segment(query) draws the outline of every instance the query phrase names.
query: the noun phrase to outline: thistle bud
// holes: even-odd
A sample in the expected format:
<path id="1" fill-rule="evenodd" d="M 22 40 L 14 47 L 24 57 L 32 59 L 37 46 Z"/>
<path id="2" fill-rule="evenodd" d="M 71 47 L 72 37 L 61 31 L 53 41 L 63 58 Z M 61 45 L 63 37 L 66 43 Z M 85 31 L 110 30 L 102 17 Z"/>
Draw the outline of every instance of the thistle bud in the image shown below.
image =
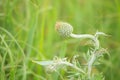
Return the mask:
<path id="1" fill-rule="evenodd" d="M 56 22 L 55 28 L 59 35 L 63 37 L 69 37 L 70 35 L 70 33 L 71 35 L 73 31 L 73 27 L 69 24 L 65 22 Z"/>

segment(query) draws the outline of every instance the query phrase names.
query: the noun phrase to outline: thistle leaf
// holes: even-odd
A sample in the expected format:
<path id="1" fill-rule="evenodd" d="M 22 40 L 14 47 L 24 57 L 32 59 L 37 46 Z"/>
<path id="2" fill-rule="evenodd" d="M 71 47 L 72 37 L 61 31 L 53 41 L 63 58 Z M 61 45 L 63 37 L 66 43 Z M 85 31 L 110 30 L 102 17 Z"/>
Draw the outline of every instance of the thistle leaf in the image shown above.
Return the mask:
<path id="1" fill-rule="evenodd" d="M 51 60 L 47 61 L 31 61 L 33 62 L 43 66 L 45 66 L 53 64 L 53 61 L 49 61 Z"/>

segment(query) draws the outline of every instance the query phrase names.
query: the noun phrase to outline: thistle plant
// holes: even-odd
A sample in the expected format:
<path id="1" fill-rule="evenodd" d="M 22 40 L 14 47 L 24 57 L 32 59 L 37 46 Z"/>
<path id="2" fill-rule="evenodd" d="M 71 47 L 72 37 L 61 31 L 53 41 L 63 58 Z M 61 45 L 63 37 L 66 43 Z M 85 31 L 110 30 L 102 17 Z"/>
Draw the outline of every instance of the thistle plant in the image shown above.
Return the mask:
<path id="1" fill-rule="evenodd" d="M 65 37 L 70 37 L 78 39 L 77 38 L 83 39 L 87 38 L 93 41 L 93 43 L 91 43 L 95 46 L 91 49 L 87 51 L 89 52 L 84 55 L 86 56 L 84 56 L 87 61 L 86 66 L 82 67 L 77 59 L 78 58 L 74 58 L 76 55 L 73 56 L 73 58 L 72 62 L 68 61 L 66 57 L 64 58 L 60 58 L 56 56 L 52 59 L 54 60 L 44 61 L 32 61 L 34 62 L 41 65 L 45 66 L 46 70 L 52 72 L 57 71 L 62 68 L 67 67 L 67 66 L 72 68 L 73 69 L 77 71 L 71 76 L 72 75 L 68 75 L 68 78 L 69 76 L 71 80 L 75 80 L 77 78 L 74 78 L 75 74 L 79 76 L 77 79 L 80 80 L 87 80 L 85 79 L 92 80 L 104 80 L 104 78 L 102 74 L 101 74 L 94 76 L 93 76 L 91 72 L 92 70 L 92 68 L 95 62 L 99 62 L 96 60 L 100 58 L 99 57 L 103 56 L 104 53 L 107 53 L 107 50 L 101 47 L 100 44 L 99 40 L 99 36 L 103 35 L 104 36 L 108 36 L 105 33 L 101 32 L 97 32 L 93 35 L 89 34 L 75 34 L 73 33 L 73 29 L 72 25 L 68 24 L 70 23 L 62 22 L 56 22 L 55 26 L 55 30 L 57 31 L 60 36 Z M 78 65 L 79 63 L 79 67 Z"/>

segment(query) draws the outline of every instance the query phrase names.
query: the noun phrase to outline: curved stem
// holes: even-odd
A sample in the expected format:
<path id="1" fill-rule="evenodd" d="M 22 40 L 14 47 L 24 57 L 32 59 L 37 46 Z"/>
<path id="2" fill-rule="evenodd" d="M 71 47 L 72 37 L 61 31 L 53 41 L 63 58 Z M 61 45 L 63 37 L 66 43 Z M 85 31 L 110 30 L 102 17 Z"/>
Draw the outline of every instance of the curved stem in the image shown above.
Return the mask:
<path id="1" fill-rule="evenodd" d="M 89 34 L 72 34 L 74 33 L 70 34 L 71 37 L 76 38 L 89 38 L 93 40 L 94 38 L 94 36 Z"/>
<path id="2" fill-rule="evenodd" d="M 93 40 L 94 41 L 95 49 L 98 49 L 99 47 L 99 43 L 98 36 L 96 36 L 88 34 L 73 34 L 73 33 L 69 35 L 73 38 L 82 38 L 83 39 L 88 38 Z M 97 34 L 97 33 L 96 32 L 96 34 Z"/>

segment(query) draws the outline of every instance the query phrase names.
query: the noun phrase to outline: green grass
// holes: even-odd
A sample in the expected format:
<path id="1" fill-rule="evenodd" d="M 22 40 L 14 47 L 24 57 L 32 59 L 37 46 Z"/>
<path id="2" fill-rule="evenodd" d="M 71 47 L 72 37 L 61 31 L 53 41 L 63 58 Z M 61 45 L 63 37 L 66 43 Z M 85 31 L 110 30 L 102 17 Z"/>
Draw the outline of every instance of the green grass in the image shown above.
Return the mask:
<path id="1" fill-rule="evenodd" d="M 119 43 L 120 45 L 120 1 L 118 0 L 63 0 L 10 0 L 1 0 L 0 3 L 0 80 L 34 80 L 57 80 L 61 79 L 58 74 L 54 73 L 49 74 L 45 72 L 45 70 L 43 67 L 32 62 L 32 60 L 47 60 L 51 59 L 55 56 L 63 57 L 65 56 L 69 58 L 69 59 L 75 54 L 81 54 L 81 57 L 84 53 L 83 52 L 87 51 L 88 47 L 88 46 L 83 47 L 87 41 L 85 40 L 66 39 L 59 37 L 54 28 L 56 21 L 65 21 L 70 23 L 74 28 L 74 33 L 87 33 L 94 34 L 98 29 L 98 31 L 102 31 L 112 36 L 105 38 L 100 38 L 101 43 L 103 47 L 108 48 L 109 54 L 110 52 L 111 57 L 109 59 L 106 55 L 104 58 L 104 62 L 98 67 L 97 68 L 98 71 L 103 72 L 105 77 L 106 77 L 106 80 L 119 80 L 119 76 L 120 74 L 119 69 L 120 63 L 119 65 L 120 60 L 119 56 L 120 48 Z M 64 78 L 66 74 L 63 72 L 61 72 Z"/>

